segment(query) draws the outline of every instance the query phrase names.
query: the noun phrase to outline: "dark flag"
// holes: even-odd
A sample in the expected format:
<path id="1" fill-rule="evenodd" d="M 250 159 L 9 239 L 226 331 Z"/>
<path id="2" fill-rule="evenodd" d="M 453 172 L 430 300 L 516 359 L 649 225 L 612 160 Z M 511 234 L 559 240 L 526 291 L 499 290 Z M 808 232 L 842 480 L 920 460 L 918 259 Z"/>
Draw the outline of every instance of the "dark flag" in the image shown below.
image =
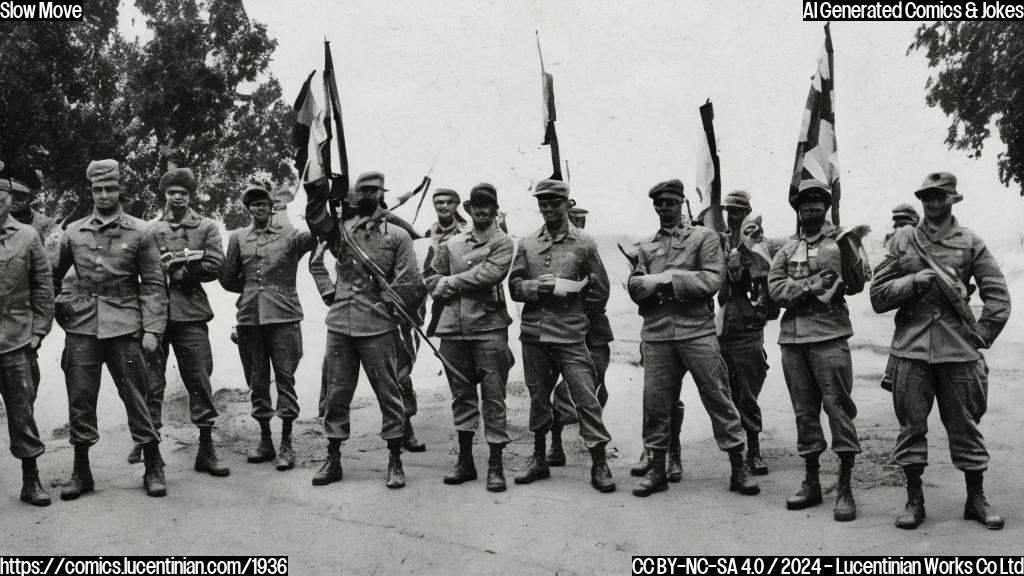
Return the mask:
<path id="1" fill-rule="evenodd" d="M 818 59 L 817 69 L 814 75 L 808 96 L 796 153 L 793 175 L 789 193 L 791 198 L 798 192 L 801 182 L 812 179 L 818 180 L 830 186 L 832 198 L 831 210 L 833 223 L 839 225 L 840 186 L 835 127 L 834 57 L 829 25 L 825 24 L 825 43 Z"/>
<path id="2" fill-rule="evenodd" d="M 721 181 L 720 162 L 717 150 L 717 144 L 713 124 L 714 113 L 712 104 L 709 100 L 699 108 L 705 137 L 701 142 L 700 162 L 698 168 L 696 190 L 701 202 L 701 209 L 696 221 L 718 232 L 724 232 L 726 228 L 722 213 L 721 200 Z"/>
<path id="3" fill-rule="evenodd" d="M 323 163 L 324 148 L 329 140 L 323 124 L 323 112 L 310 89 L 311 81 L 316 71 L 313 71 L 303 85 L 293 107 L 296 113 L 296 122 L 293 128 L 292 135 L 293 152 L 295 159 L 294 165 L 299 173 L 302 182 L 317 182 L 326 176 Z"/>
<path id="4" fill-rule="evenodd" d="M 552 75 L 545 70 L 539 39 L 539 34 L 537 34 L 538 51 L 540 58 L 542 77 L 543 103 L 543 115 L 545 131 L 543 145 L 550 145 L 553 171 L 549 179 L 562 181 L 560 154 L 555 124 L 556 117 Z"/>
<path id="5" fill-rule="evenodd" d="M 325 66 L 323 74 L 323 79 L 325 98 L 328 104 L 324 120 L 325 131 L 329 142 L 335 137 L 334 128 L 336 127 L 336 136 L 338 152 L 338 172 L 332 173 L 331 168 L 330 148 L 328 144 L 324 159 L 325 170 L 330 174 L 331 182 L 331 199 L 342 199 L 347 193 L 350 179 L 346 145 L 341 110 L 340 101 L 329 42 L 325 40 Z M 335 127 L 332 127 L 332 119 Z"/>

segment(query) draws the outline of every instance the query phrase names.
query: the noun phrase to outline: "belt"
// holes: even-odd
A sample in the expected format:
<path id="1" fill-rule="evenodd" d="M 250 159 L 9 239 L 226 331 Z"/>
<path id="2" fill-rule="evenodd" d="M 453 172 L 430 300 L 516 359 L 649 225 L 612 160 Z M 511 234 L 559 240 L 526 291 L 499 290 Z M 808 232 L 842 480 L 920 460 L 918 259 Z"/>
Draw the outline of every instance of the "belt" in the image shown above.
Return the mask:
<path id="1" fill-rule="evenodd" d="M 85 280 L 79 279 L 75 284 L 77 292 L 83 295 L 87 295 L 93 297 L 99 296 L 108 297 L 137 297 L 139 294 L 139 287 L 138 283 L 135 279 L 123 278 L 99 282 Z"/>

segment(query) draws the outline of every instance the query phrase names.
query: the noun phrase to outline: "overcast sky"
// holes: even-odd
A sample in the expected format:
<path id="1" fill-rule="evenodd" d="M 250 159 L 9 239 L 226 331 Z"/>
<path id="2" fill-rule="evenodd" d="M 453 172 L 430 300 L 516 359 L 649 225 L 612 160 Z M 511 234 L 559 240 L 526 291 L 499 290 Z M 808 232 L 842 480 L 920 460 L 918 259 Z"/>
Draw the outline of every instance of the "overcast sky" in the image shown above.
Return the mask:
<path id="1" fill-rule="evenodd" d="M 540 146 L 543 137 L 540 74 L 534 31 L 540 32 L 546 67 L 554 76 L 561 154 L 569 163 L 573 196 L 591 212 L 588 228 L 640 236 L 652 233 L 657 223 L 645 192 L 656 182 L 678 177 L 693 191 L 701 126 L 697 108 L 709 97 L 714 104 L 725 192 L 738 187 L 749 190 L 771 236 L 791 233 L 795 217 L 785 200 L 805 100 L 824 36 L 822 23 L 801 21 L 800 2 L 762 2 L 563 0 L 488 2 L 464 0 L 369 1 L 255 0 L 245 2 L 250 17 L 265 23 L 278 44 L 270 70 L 280 80 L 291 103 L 308 72 L 323 68 L 322 39 L 330 38 L 339 82 L 352 170 L 382 170 L 392 191 L 411 190 L 436 160 L 433 183 L 465 193 L 478 181 L 494 182 L 514 230 L 521 233 L 541 224 L 528 186 L 552 172 L 548 148 Z M 844 197 L 842 222 L 871 224 L 880 238 L 889 222 L 890 209 L 899 202 L 916 202 L 912 194 L 929 171 L 948 170 L 957 174 L 965 200 L 954 213 L 995 245 L 1021 237 L 1024 200 L 998 182 L 995 155 L 1005 147 L 993 138 L 979 161 L 946 147 L 947 116 L 925 104 L 926 61 L 920 53 L 905 55 L 917 23 L 836 23 L 832 25 L 836 67 L 836 129 Z"/>

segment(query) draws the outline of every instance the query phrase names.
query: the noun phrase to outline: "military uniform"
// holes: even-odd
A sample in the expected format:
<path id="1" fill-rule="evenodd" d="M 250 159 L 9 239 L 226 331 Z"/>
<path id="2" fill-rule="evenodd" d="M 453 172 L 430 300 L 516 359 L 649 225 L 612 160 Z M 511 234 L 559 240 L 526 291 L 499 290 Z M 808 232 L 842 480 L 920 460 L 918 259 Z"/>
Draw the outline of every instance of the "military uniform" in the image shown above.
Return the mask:
<path id="1" fill-rule="evenodd" d="M 923 496 L 920 492 L 920 477 L 927 462 L 928 417 L 936 400 L 949 438 L 949 448 L 953 465 L 966 473 L 969 498 L 964 516 L 981 520 L 990 528 L 1002 528 L 1002 519 L 990 513 L 982 491 L 982 472 L 987 469 L 989 457 L 978 425 L 987 408 L 988 387 L 987 366 L 979 349 L 991 347 L 1010 316 L 1010 298 L 1002 272 L 983 240 L 951 216 L 944 228 L 936 228 L 927 220 L 918 226 L 899 228 L 891 241 L 885 258 L 878 268 L 870 292 L 873 308 L 879 313 L 897 309 L 891 353 L 895 359 L 892 388 L 894 409 L 901 428 L 892 457 L 903 467 L 908 479 L 908 517 L 901 517 L 896 524 L 903 528 L 914 528 L 924 519 Z M 966 327 L 950 301 L 934 281 L 923 286 L 915 281 L 915 274 L 932 269 L 922 254 L 954 273 L 965 305 L 971 294 L 965 287 L 974 279 L 984 307 L 975 332 Z M 947 173 L 929 175 L 918 195 L 931 191 L 948 192 L 958 198 L 955 177 Z"/>

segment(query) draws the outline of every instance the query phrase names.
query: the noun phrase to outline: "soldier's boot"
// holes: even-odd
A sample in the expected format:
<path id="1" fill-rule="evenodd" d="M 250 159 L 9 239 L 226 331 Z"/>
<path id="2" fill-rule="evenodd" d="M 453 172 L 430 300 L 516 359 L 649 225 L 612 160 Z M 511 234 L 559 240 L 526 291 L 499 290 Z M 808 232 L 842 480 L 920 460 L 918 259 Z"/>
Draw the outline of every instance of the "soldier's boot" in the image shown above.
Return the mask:
<path id="1" fill-rule="evenodd" d="M 474 433 L 471 431 L 458 431 L 459 451 L 458 458 L 452 471 L 444 476 L 443 481 L 445 484 L 456 485 L 469 481 L 476 480 L 478 476 L 472 453 L 472 445 Z"/>
<path id="2" fill-rule="evenodd" d="M 665 451 L 659 450 L 655 450 L 651 452 L 651 465 L 643 478 L 634 485 L 632 492 L 635 496 L 645 497 L 651 494 L 667 490 L 668 488 L 668 480 L 666 474 L 666 456 Z"/>
<path id="3" fill-rule="evenodd" d="M 747 464 L 744 458 L 744 447 L 742 444 L 729 450 L 728 451 L 731 468 L 729 491 L 738 492 L 743 495 L 754 495 L 759 494 L 760 489 L 757 483 L 752 480 Z"/>
<path id="4" fill-rule="evenodd" d="M 747 433 L 747 455 L 746 455 L 748 467 L 752 475 L 759 476 L 768 474 L 768 469 L 763 459 L 760 451 L 759 436 L 755 433 Z"/>
<path id="5" fill-rule="evenodd" d="M 389 460 L 386 487 L 394 489 L 398 489 L 406 486 L 406 479 L 401 459 L 401 451 L 403 442 L 402 438 L 388 439 Z"/>
<path id="6" fill-rule="evenodd" d="M 40 481 L 36 461 L 36 457 L 22 459 L 23 484 L 20 496 L 21 501 L 28 503 L 32 505 L 41 507 L 50 505 L 51 501 L 50 497 L 43 487 Z"/>
<path id="7" fill-rule="evenodd" d="M 490 450 L 490 456 L 488 462 L 488 472 L 486 490 L 493 492 L 504 492 L 507 488 L 503 470 L 503 457 L 502 455 L 504 444 L 500 443 L 489 444 Z"/>
<path id="8" fill-rule="evenodd" d="M 546 458 L 547 465 L 553 467 L 560 467 L 566 465 L 566 457 L 563 448 L 561 435 L 563 427 L 557 423 L 552 425 L 551 432 L 551 445 L 547 453 Z"/>
<path id="9" fill-rule="evenodd" d="M 797 493 L 786 500 L 786 507 L 790 510 L 799 510 L 815 506 L 822 503 L 822 495 L 819 476 L 819 453 L 811 453 L 804 456 L 805 464 L 805 478 L 802 483 L 801 488 Z"/>
<path id="10" fill-rule="evenodd" d="M 167 492 L 164 471 L 164 464 L 159 449 L 159 443 L 155 440 L 143 446 L 145 470 L 143 478 L 145 490 L 148 496 L 155 497 L 161 497 L 165 496 Z"/>
<path id="11" fill-rule="evenodd" d="M 276 469 L 280 471 L 285 471 L 294 468 L 295 462 L 295 456 L 293 451 L 291 438 L 292 434 L 292 420 L 282 420 L 282 427 L 280 447 L 278 452 L 276 464 Z"/>
<path id="12" fill-rule="evenodd" d="M 670 426 L 671 432 L 667 463 L 667 481 L 677 483 L 681 481 L 683 473 L 681 458 L 681 427 L 683 423 L 684 413 L 684 405 L 680 400 L 673 407 L 670 419 Z"/>
<path id="13" fill-rule="evenodd" d="M 964 518 L 977 521 L 985 525 L 988 529 L 999 530 L 1003 528 L 1004 522 L 1002 517 L 993 512 L 985 497 L 983 486 L 983 471 L 978 470 L 974 471 L 965 471 L 965 476 L 967 487 L 967 498 L 964 510 Z"/>
<path id="14" fill-rule="evenodd" d="M 312 486 L 321 486 L 342 480 L 343 472 L 340 460 L 340 453 L 341 439 L 329 438 L 328 443 L 327 457 L 324 463 L 312 479 Z"/>
<path id="15" fill-rule="evenodd" d="M 216 477 L 225 477 L 230 475 L 230 469 L 222 465 L 219 461 L 214 448 L 212 437 L 212 428 L 207 426 L 199 427 L 199 445 L 194 466 L 194 470 L 198 472 L 204 472 Z"/>
<path id="16" fill-rule="evenodd" d="M 403 436 L 401 440 L 401 444 L 404 449 L 409 452 L 413 452 L 417 453 L 426 451 L 426 446 L 416 438 L 410 416 L 405 417 Z"/>
<path id="17" fill-rule="evenodd" d="M 545 446 L 546 442 L 544 433 L 536 433 L 534 452 L 528 463 L 528 467 L 520 474 L 513 479 L 516 484 L 528 484 L 538 480 L 545 479 L 550 477 L 550 471 L 546 461 L 545 450 Z"/>
<path id="18" fill-rule="evenodd" d="M 268 462 L 276 458 L 276 453 L 272 439 L 270 427 L 270 421 L 266 419 L 260 419 L 259 423 L 261 435 L 260 442 L 257 447 L 250 451 L 247 455 L 247 461 L 250 463 L 257 463 Z"/>
<path id="19" fill-rule="evenodd" d="M 848 522 L 856 519 L 856 506 L 851 487 L 852 471 L 855 459 L 855 454 L 850 452 L 842 452 L 839 454 L 840 462 L 840 466 L 836 502 L 834 508 L 834 520 L 840 522 Z"/>
<path id="20" fill-rule="evenodd" d="M 73 473 L 69 483 L 66 487 L 62 489 L 60 496 L 62 500 L 73 500 L 84 494 L 94 491 L 94 483 L 90 468 L 90 464 L 88 455 L 89 445 L 77 444 L 74 448 L 74 456 Z"/>
<path id="21" fill-rule="evenodd" d="M 616 488 L 610 469 L 606 461 L 605 443 L 601 443 L 589 449 L 592 461 L 591 476 L 591 483 L 594 488 L 600 492 L 607 493 L 614 492 Z"/>
<path id="22" fill-rule="evenodd" d="M 139 445 L 135 445 L 132 449 L 127 458 L 127 462 L 130 464 L 137 464 L 143 462 L 143 456 L 142 447 Z"/>
<path id="23" fill-rule="evenodd" d="M 902 467 L 906 478 L 907 500 L 904 512 L 895 520 L 895 526 L 902 529 L 915 529 L 922 523 L 926 516 L 922 483 L 923 465 L 909 465 Z"/>
<path id="24" fill-rule="evenodd" d="M 637 477 L 643 477 L 651 467 L 652 456 L 650 451 L 645 448 L 642 452 L 637 463 L 632 466 L 630 470 L 630 475 Z"/>

